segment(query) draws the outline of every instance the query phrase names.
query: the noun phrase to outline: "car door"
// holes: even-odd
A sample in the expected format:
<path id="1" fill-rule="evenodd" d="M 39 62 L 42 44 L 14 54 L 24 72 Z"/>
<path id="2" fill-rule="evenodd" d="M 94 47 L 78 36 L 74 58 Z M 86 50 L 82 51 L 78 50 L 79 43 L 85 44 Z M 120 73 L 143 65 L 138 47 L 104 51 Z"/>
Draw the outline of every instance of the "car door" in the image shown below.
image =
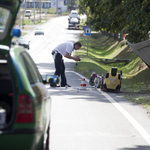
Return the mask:
<path id="1" fill-rule="evenodd" d="M 46 126 L 48 118 L 50 113 L 45 111 L 46 105 L 50 105 L 51 104 L 47 104 L 50 100 L 47 90 L 44 85 L 38 70 L 35 64 L 29 54 L 25 51 L 24 52 L 19 55 L 21 56 L 19 56 L 26 72 L 28 79 L 33 90 L 36 96 L 36 98 L 34 102 L 35 110 L 35 115 L 36 127 L 40 128 L 42 125 Z"/>

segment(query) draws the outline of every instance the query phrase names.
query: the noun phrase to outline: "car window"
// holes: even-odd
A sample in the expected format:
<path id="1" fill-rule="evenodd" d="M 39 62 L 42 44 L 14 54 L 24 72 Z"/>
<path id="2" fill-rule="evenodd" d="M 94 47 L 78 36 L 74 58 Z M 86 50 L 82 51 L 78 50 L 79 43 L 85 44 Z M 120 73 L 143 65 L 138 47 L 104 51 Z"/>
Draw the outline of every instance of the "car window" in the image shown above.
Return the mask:
<path id="1" fill-rule="evenodd" d="M 4 32 L 5 27 L 8 20 L 9 14 L 10 14 L 9 10 L 8 10 L 4 8 L 0 7 L 0 32 Z"/>
<path id="2" fill-rule="evenodd" d="M 31 59 L 29 55 L 25 52 L 24 52 L 19 55 L 21 56 L 19 56 L 23 65 L 25 70 L 30 83 L 30 84 L 34 84 L 40 82 L 42 82 L 40 76 L 35 67 L 32 60 Z"/>
<path id="3" fill-rule="evenodd" d="M 7 9 L 0 7 L 0 39 L 3 39 L 4 35 L 5 34 L 3 34 L 6 28 L 7 24 L 8 20 L 9 22 L 10 11 Z"/>

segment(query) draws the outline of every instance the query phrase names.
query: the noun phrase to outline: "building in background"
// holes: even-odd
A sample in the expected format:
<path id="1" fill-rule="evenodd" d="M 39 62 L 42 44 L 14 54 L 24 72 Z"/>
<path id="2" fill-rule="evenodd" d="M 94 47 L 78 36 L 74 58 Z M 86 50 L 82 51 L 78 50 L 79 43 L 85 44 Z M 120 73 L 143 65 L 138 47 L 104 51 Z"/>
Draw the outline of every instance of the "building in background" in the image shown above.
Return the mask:
<path id="1" fill-rule="evenodd" d="M 65 5 L 64 1 L 67 1 L 65 0 L 51 0 L 47 1 L 37 0 L 24 0 L 22 3 L 21 7 L 28 8 L 34 8 L 34 4 L 35 4 L 35 8 L 57 8 L 57 4 L 58 6 L 58 13 L 62 13 L 67 12 L 67 5 Z"/>
<path id="2" fill-rule="evenodd" d="M 21 7 L 32 8 L 34 8 L 34 2 L 35 4 L 35 8 L 47 8 L 51 8 L 51 1 L 47 1 L 37 0 L 24 0 L 22 3 Z M 40 6 L 41 4 L 41 7 Z"/>
<path id="3" fill-rule="evenodd" d="M 67 12 L 67 5 L 64 5 L 64 0 L 51 0 L 51 8 L 56 8 L 56 10 L 58 5 L 58 13 L 62 13 Z"/>

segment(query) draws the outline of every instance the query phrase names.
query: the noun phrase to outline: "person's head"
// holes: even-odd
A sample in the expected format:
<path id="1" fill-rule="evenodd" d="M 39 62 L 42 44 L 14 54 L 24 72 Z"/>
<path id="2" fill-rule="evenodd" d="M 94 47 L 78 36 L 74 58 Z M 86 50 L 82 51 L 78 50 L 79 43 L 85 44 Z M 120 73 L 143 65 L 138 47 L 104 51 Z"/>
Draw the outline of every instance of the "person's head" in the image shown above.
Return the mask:
<path id="1" fill-rule="evenodd" d="M 79 42 L 75 42 L 77 43 L 74 43 L 74 48 L 75 50 L 79 50 L 82 46 L 83 45 Z"/>

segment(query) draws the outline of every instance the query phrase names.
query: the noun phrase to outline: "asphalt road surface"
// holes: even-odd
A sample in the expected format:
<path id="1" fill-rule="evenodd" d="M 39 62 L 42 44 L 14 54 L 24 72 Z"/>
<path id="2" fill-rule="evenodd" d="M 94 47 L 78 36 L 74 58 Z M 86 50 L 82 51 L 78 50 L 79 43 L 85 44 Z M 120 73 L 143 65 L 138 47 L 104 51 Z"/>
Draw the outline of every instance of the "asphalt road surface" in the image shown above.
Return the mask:
<path id="1" fill-rule="evenodd" d="M 150 150 L 150 114 L 148 114 L 146 110 L 134 103 L 130 102 L 122 97 L 121 97 L 119 93 L 104 92 L 89 85 L 89 79 L 81 75 L 74 71 L 75 62 L 73 60 L 65 59 L 64 58 L 66 67 L 66 74 L 68 82 L 72 87 L 68 88 L 52 88 L 47 84 L 46 86 L 51 96 L 52 100 L 52 113 L 51 117 L 50 140 L 50 150 Z M 58 44 L 62 42 L 69 41 L 75 42 L 79 40 L 80 34 L 84 31 L 74 30 L 67 30 L 68 22 L 67 17 L 56 17 L 43 25 L 45 30 L 45 35 L 34 36 L 34 32 L 32 32 L 26 36 L 31 40 L 31 48 L 29 52 L 33 58 L 37 65 L 43 77 L 47 74 L 54 74 L 54 66 L 53 59 L 51 55 L 51 52 L 54 48 Z M 79 90 L 82 78 L 85 78 L 86 82 L 86 90 Z"/>

